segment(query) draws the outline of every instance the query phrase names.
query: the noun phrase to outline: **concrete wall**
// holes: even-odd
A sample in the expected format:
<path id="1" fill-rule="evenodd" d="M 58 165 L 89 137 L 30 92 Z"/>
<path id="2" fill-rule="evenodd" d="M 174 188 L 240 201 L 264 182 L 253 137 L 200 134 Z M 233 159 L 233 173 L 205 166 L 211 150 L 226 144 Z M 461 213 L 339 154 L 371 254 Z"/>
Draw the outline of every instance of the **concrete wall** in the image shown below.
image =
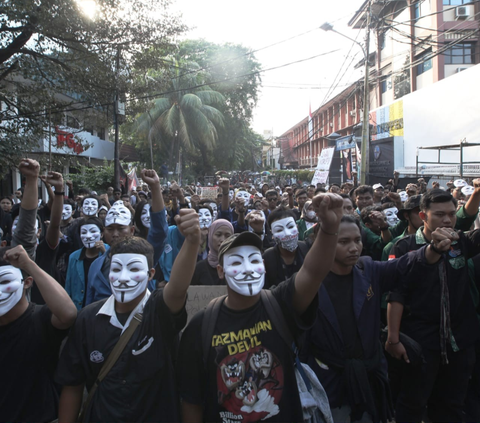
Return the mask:
<path id="1" fill-rule="evenodd" d="M 396 138 L 403 136 L 403 147 L 404 153 L 403 162 L 405 167 L 415 167 L 417 147 L 458 144 L 463 139 L 471 143 L 480 143 L 480 127 L 479 123 L 480 109 L 480 96 L 473 94 L 478 91 L 480 78 L 480 65 L 476 65 L 452 76 L 408 95 L 399 100 L 381 108 L 371 111 L 371 115 L 375 117 L 376 122 L 370 122 L 376 124 L 388 122 L 395 110 L 397 120 L 399 112 L 403 114 L 403 135 L 399 132 L 383 134 L 383 137 L 391 136 L 395 138 L 395 143 L 401 142 L 401 138 Z M 480 146 L 466 149 L 464 161 L 476 161 L 480 164 Z M 437 151 L 420 150 L 420 160 L 432 161 L 437 160 Z M 459 152 L 444 152 L 440 155 L 443 161 L 459 162 Z M 403 102 L 403 113 L 401 111 L 400 102 Z M 401 163 L 400 158 L 396 158 L 395 162 Z"/>

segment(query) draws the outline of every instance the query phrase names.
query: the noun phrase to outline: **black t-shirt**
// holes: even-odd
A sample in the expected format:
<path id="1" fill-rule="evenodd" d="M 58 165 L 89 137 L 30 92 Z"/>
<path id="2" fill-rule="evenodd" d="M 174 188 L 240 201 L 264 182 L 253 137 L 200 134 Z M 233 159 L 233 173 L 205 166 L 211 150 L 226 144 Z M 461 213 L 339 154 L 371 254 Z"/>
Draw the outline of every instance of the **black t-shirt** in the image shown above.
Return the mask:
<path id="1" fill-rule="evenodd" d="M 88 276 L 90 267 L 94 260 L 99 257 L 94 257 L 90 258 L 85 256 L 85 250 L 82 250 L 81 256 L 82 254 L 83 256 L 84 257 L 80 259 L 83 261 L 84 273 L 85 277 L 84 284 L 84 293 L 88 292 L 87 291 L 88 281 Z M 86 298 L 86 294 L 85 293 L 83 300 L 82 308 L 85 307 Z"/>
<path id="2" fill-rule="evenodd" d="M 212 346 L 205 370 L 202 349 L 202 322 L 204 311 L 197 313 L 191 320 L 182 337 L 178 362 L 178 376 L 181 398 L 190 403 L 204 405 L 204 422 L 255 422 L 259 421 L 278 422 L 294 422 L 303 421 L 301 408 L 294 371 L 292 350 L 285 343 L 259 300 L 253 307 L 239 311 L 229 309 L 224 303 L 220 310 L 211 342 Z M 287 323 L 295 337 L 314 323 L 318 301 L 316 297 L 308 309 L 302 316 L 298 316 L 293 309 L 294 277 L 272 289 L 273 294 L 281 307 Z"/>
<path id="3" fill-rule="evenodd" d="M 172 359 L 172 348 L 176 336 L 184 326 L 187 318 L 185 308 L 174 316 L 163 301 L 163 290 L 156 290 L 151 295 L 144 307 L 143 319 L 112 369 L 98 387 L 92 401 L 92 405 L 85 415 L 86 421 L 117 422 L 172 422 L 180 420 Z M 101 368 L 120 337 L 121 329 L 110 324 L 110 316 L 97 314 L 108 299 L 88 305 L 80 311 L 61 356 L 56 374 L 56 381 L 62 385 L 73 386 L 85 383 L 88 391 L 97 378 Z"/>
<path id="4" fill-rule="evenodd" d="M 46 422 L 56 419 L 58 407 L 58 394 L 53 379 L 61 342 L 69 331 L 55 329 L 51 323 L 52 314 L 46 305 L 40 306 L 30 303 L 27 309 L 19 318 L 5 326 L 0 326 L 0 363 L 2 363 L 0 390 L 0 422 Z"/>
<path id="5" fill-rule="evenodd" d="M 345 348 L 345 358 L 350 359 L 364 359 L 363 348 L 360 339 L 353 307 L 353 273 L 346 275 L 339 275 L 329 272 L 323 283 L 327 291 L 335 310 L 340 327 Z"/>
<path id="6" fill-rule="evenodd" d="M 191 285 L 224 285 L 226 284 L 224 279 L 220 279 L 218 275 L 217 269 L 210 266 L 207 259 L 197 262 L 194 274 L 192 278 Z"/>
<path id="7" fill-rule="evenodd" d="M 282 282 L 293 276 L 294 273 L 298 272 L 303 264 L 306 255 L 309 249 L 308 245 L 304 241 L 299 241 L 298 246 L 295 252 L 295 256 L 293 262 L 290 264 L 286 264 L 281 256 L 280 250 L 278 245 L 268 249 L 263 253 L 263 257 L 266 271 L 265 282 L 265 288 L 269 288 Z"/>

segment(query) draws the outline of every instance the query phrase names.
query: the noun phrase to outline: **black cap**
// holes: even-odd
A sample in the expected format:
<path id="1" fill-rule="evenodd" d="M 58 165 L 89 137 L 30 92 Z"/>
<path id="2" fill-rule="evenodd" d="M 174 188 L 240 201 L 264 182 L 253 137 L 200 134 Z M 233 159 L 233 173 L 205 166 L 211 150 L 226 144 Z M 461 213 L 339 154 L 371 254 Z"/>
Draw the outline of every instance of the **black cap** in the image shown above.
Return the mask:
<path id="1" fill-rule="evenodd" d="M 224 241 L 219 248 L 218 257 L 219 262 L 221 262 L 223 255 L 229 250 L 233 248 L 246 245 L 250 245 L 256 247 L 261 251 L 263 243 L 261 238 L 257 235 L 251 232 L 246 231 L 241 233 L 231 235 L 231 236 Z"/>
<path id="2" fill-rule="evenodd" d="M 405 221 L 405 216 L 404 218 L 403 212 L 408 211 L 410 211 L 420 206 L 422 195 L 417 195 L 410 197 L 406 200 L 402 209 L 398 210 L 397 215 L 397 217 L 401 220 Z"/>

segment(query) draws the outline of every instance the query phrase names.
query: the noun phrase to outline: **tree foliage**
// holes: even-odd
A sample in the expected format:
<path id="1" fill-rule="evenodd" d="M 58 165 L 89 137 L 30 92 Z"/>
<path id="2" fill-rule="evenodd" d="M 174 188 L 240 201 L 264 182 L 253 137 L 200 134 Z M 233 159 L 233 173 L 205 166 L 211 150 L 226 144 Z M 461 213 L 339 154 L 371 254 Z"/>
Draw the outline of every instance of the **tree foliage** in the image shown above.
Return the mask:
<path id="1" fill-rule="evenodd" d="M 220 45 L 202 40 L 188 40 L 180 43 L 173 57 L 169 63 L 174 71 L 169 78 L 164 71 L 152 68 L 141 78 L 144 84 L 150 87 L 150 92 L 158 93 L 158 97 L 169 98 L 170 100 L 157 100 L 158 112 L 171 103 L 173 97 L 180 96 L 186 92 L 181 85 L 190 87 L 190 91 L 197 93 L 208 92 L 220 93 L 224 100 L 217 94 L 208 101 L 215 100 L 215 106 L 223 115 L 223 125 L 216 125 L 216 143 L 190 143 L 191 148 L 187 148 L 184 153 L 184 168 L 196 175 L 204 174 L 217 169 L 248 169 L 254 166 L 260 156 L 262 139 L 259 135 L 254 133 L 250 127 L 253 111 L 257 102 L 261 81 L 259 74 L 260 65 L 248 49 L 242 46 L 229 44 Z M 150 163 L 150 141 L 154 154 L 154 164 L 156 168 L 166 160 L 172 170 L 175 164 L 170 160 L 171 152 L 169 148 L 172 144 L 162 142 L 159 138 L 148 138 L 147 133 L 136 132 L 131 120 L 122 127 L 123 140 L 136 146 L 139 154 L 146 163 Z M 152 121 L 146 113 L 153 105 L 144 101 L 130 102 L 132 114 L 143 113 L 143 121 L 147 129 Z M 182 81 L 176 88 L 175 81 Z"/>
<path id="2" fill-rule="evenodd" d="M 148 138 L 150 142 L 166 144 L 170 151 L 168 161 L 172 162 L 174 150 L 181 148 L 186 152 L 195 153 L 200 150 L 205 166 L 209 165 L 206 154 L 216 146 L 217 137 L 217 129 L 223 127 L 223 114 L 213 106 L 222 105 L 225 100 L 222 94 L 211 89 L 202 83 L 201 75 L 196 73 L 198 65 L 190 62 L 187 67 L 193 71 L 186 75 L 181 75 L 181 71 L 178 66 L 171 66 L 169 70 L 169 77 L 168 93 L 154 100 L 151 108 L 137 117 L 134 127 L 135 133 L 141 137 Z"/>
<path id="3" fill-rule="evenodd" d="M 132 71 L 143 72 L 147 67 L 163 67 L 163 54 L 175 48 L 174 37 L 185 29 L 176 17 L 168 15 L 168 0 L 103 0 L 96 3 L 96 12 L 93 20 L 86 16 L 80 8 L 81 0 L 3 0 L 0 12 L 0 99 L 2 103 L 0 114 L 0 135 L 3 139 L 1 143 L 0 172 L 4 172 L 9 164 L 16 162 L 25 151 L 31 151 L 44 136 L 49 122 L 49 116 L 57 117 L 66 111 L 79 116 L 80 126 L 91 126 L 93 121 L 107 115 L 111 119 L 111 106 L 116 91 L 140 93 L 141 87 L 136 87 Z M 150 54 L 147 61 L 144 54 L 144 45 L 149 45 L 149 53 L 162 51 L 162 54 Z"/>

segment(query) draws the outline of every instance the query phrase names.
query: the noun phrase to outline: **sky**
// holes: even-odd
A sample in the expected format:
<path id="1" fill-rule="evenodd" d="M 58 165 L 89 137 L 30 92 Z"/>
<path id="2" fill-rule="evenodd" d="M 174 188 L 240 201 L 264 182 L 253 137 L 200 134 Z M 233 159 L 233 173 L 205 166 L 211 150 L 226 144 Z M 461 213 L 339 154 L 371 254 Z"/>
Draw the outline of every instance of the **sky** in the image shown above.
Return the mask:
<path id="1" fill-rule="evenodd" d="M 336 33 L 323 31 L 319 27 L 325 22 L 332 24 L 336 30 L 363 43 L 365 34 L 364 30 L 355 30 L 348 27 L 348 22 L 363 3 L 363 0 L 296 0 L 288 2 L 284 0 L 244 0 L 235 2 L 227 0 L 176 0 L 170 9 L 182 13 L 183 23 L 192 28 L 185 37 L 191 39 L 203 38 L 208 41 L 221 44 L 228 42 L 242 45 L 253 50 L 262 49 L 254 54 L 263 70 L 314 57 L 318 57 L 262 73 L 262 88 L 251 125 L 256 132 L 273 131 L 273 136 L 279 136 L 307 116 L 310 103 L 312 112 L 363 75 L 362 70 L 353 70 L 353 66 L 363 58 L 361 48 Z M 335 91 L 328 93 L 337 78 L 339 82 Z"/>

